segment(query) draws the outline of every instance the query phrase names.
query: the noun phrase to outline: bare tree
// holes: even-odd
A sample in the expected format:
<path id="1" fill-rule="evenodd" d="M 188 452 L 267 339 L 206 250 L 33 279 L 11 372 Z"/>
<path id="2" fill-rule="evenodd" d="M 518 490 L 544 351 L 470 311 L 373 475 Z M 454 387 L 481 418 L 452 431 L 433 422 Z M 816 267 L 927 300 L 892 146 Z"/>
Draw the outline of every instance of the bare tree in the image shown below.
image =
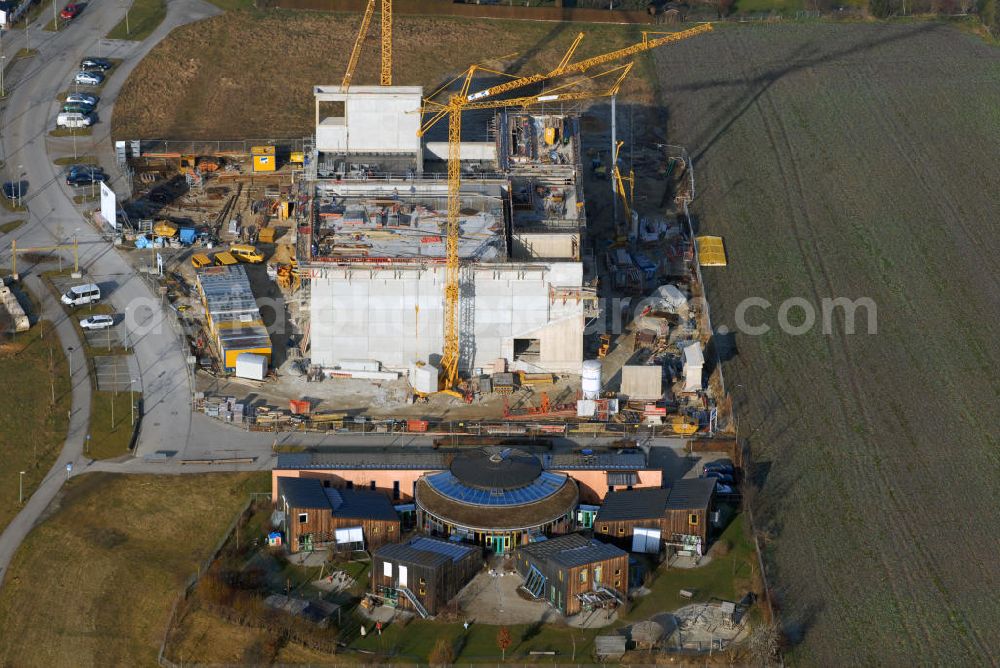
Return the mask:
<path id="1" fill-rule="evenodd" d="M 781 633 L 776 623 L 772 621 L 760 621 L 751 627 L 748 643 L 752 664 L 768 667 L 776 664 L 779 653 L 781 638 Z"/>

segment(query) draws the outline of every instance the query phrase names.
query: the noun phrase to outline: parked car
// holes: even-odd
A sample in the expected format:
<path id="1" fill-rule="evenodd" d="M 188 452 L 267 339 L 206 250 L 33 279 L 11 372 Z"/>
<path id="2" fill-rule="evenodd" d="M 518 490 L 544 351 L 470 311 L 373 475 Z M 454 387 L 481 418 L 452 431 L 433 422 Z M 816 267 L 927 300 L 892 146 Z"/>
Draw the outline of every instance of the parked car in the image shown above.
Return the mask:
<path id="1" fill-rule="evenodd" d="M 709 478 L 714 478 L 719 482 L 728 485 L 732 485 L 736 482 L 733 476 L 729 474 L 716 471 L 709 471 L 702 477 Z"/>
<path id="2" fill-rule="evenodd" d="M 725 484 L 716 481 L 715 491 L 717 495 L 731 495 L 735 494 L 735 490 L 732 486 Z"/>
<path id="3" fill-rule="evenodd" d="M 83 93 L 75 92 L 67 95 L 65 102 L 68 103 L 78 103 L 90 105 L 91 107 L 95 107 L 98 101 L 98 97 Z"/>
<path id="4" fill-rule="evenodd" d="M 108 178 L 106 174 L 100 171 L 81 172 L 75 175 L 68 175 L 66 181 L 67 185 L 73 187 L 87 186 L 102 182 L 106 182 Z"/>
<path id="5" fill-rule="evenodd" d="M 74 177 L 82 174 L 99 173 L 103 175 L 104 171 L 102 167 L 95 165 L 76 164 L 78 165 L 72 165 L 67 171 L 67 176 Z"/>
<path id="6" fill-rule="evenodd" d="M 66 5 L 59 15 L 62 20 L 69 21 L 77 17 L 83 8 L 80 4 L 71 3 Z"/>
<path id="7" fill-rule="evenodd" d="M 94 315 L 79 321 L 80 327 L 84 329 L 95 330 L 105 329 L 114 325 L 114 317 L 107 315 Z"/>
<path id="8" fill-rule="evenodd" d="M 705 475 L 711 471 L 714 471 L 731 475 L 735 475 L 735 468 L 729 461 L 719 460 L 721 461 L 710 462 L 704 465 L 703 472 Z"/>
<path id="9" fill-rule="evenodd" d="M 113 68 L 114 66 L 110 60 L 102 58 L 89 57 L 91 58 L 84 58 L 80 64 L 81 69 L 86 70 L 96 70 L 104 72 Z"/>
<path id="10" fill-rule="evenodd" d="M 99 85 L 103 83 L 105 79 L 104 75 L 98 72 L 80 71 L 74 77 L 74 83 L 84 85 Z"/>
<path id="11" fill-rule="evenodd" d="M 62 128 L 85 128 L 93 124 L 93 119 L 89 113 L 69 112 L 64 112 L 57 115 L 56 126 Z"/>
<path id="12" fill-rule="evenodd" d="M 238 260 L 253 264 L 258 264 L 264 261 L 264 256 L 255 246 L 243 244 L 235 244 L 230 247 L 229 252 Z"/>
<path id="13" fill-rule="evenodd" d="M 78 113 L 88 115 L 93 111 L 93 106 L 81 103 L 65 103 L 60 111 L 67 113 Z"/>
<path id="14" fill-rule="evenodd" d="M 87 284 L 71 287 L 61 298 L 62 303 L 66 305 L 75 306 L 85 305 L 99 301 L 101 297 L 100 287 L 95 284 Z"/>

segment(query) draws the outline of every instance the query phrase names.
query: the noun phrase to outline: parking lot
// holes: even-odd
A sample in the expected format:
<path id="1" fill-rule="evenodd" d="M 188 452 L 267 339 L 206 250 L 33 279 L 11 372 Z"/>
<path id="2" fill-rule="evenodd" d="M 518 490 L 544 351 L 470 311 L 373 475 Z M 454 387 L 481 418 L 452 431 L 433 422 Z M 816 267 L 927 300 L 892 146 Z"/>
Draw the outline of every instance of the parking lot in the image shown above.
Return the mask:
<path id="1" fill-rule="evenodd" d="M 119 355 L 117 356 L 97 356 L 93 358 L 94 369 L 97 381 L 97 390 L 102 391 L 128 391 L 131 386 L 131 379 L 138 381 L 138 372 L 133 355 Z M 141 386 L 137 382 L 134 389 L 141 390 Z"/>

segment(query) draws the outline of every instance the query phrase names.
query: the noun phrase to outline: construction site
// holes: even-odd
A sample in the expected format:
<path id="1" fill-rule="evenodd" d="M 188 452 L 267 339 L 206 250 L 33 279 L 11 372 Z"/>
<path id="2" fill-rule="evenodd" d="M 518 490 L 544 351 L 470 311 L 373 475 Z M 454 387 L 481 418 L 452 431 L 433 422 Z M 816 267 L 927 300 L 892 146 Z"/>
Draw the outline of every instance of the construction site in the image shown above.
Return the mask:
<path id="1" fill-rule="evenodd" d="M 213 415 L 263 428 L 279 428 L 296 413 L 337 412 L 415 418 L 428 414 L 486 420 L 517 419 L 662 425 L 670 433 L 715 432 L 724 395 L 720 374 L 704 367 L 711 328 L 701 286 L 700 264 L 726 264 L 719 238 L 695 239 L 685 212 L 695 186 L 686 151 L 670 146 L 627 146 L 616 138 L 614 100 L 639 54 L 711 30 L 707 24 L 676 33 L 648 35 L 631 47 L 573 62 L 578 35 L 555 70 L 520 78 L 473 65 L 436 91 L 391 83 L 391 54 L 383 53 L 382 85 L 352 85 L 351 78 L 371 17 L 367 13 L 341 85 L 314 85 L 315 134 L 300 140 L 280 142 L 117 142 L 119 160 L 132 177 L 130 197 L 98 220 L 111 225 L 121 246 L 135 245 L 137 264 L 162 274 L 197 363 L 195 405 Z M 590 136 L 582 130 L 595 115 L 612 130 Z M 218 309 L 256 301 L 254 313 L 223 313 Z M 206 281 L 236 293 L 209 298 Z M 699 261 L 700 246 L 711 252 L 711 262 Z M 322 429 L 343 426 L 318 417 Z M 242 273 L 220 278 L 221 267 Z"/>

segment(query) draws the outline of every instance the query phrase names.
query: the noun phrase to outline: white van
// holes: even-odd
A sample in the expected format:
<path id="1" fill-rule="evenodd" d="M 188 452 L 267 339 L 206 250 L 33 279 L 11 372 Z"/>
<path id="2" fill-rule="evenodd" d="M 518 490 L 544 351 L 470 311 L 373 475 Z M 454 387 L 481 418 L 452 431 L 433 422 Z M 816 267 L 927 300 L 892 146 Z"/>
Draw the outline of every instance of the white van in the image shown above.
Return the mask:
<path id="1" fill-rule="evenodd" d="M 57 115 L 57 127 L 72 128 L 82 128 L 89 127 L 92 123 L 92 118 L 90 115 L 74 112 L 64 112 Z"/>
<path id="2" fill-rule="evenodd" d="M 69 306 L 80 306 L 96 302 L 100 300 L 101 294 L 99 287 L 95 284 L 87 284 L 78 286 L 71 287 L 61 298 L 62 303 Z"/>

